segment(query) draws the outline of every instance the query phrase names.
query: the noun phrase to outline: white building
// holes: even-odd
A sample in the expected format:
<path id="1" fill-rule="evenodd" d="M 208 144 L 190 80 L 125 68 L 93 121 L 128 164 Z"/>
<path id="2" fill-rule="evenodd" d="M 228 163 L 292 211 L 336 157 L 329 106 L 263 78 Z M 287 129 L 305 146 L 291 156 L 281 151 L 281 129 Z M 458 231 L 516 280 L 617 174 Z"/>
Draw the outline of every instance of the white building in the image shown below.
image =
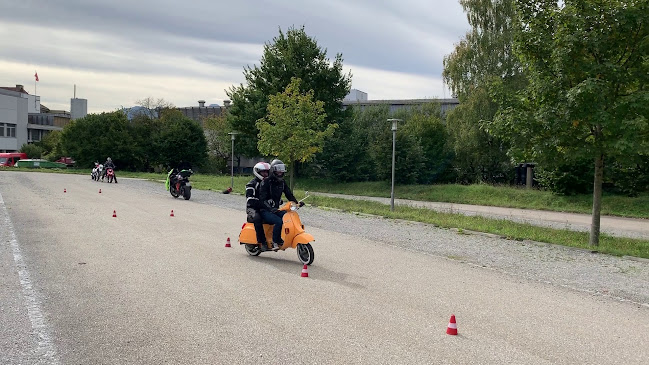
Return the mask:
<path id="1" fill-rule="evenodd" d="M 27 128 L 29 104 L 30 100 L 27 95 L 20 92 L 0 88 L 0 152 L 14 152 L 19 150 L 23 144 L 27 143 Z"/>
<path id="2" fill-rule="evenodd" d="M 87 99 L 75 98 L 71 98 L 71 110 L 70 108 L 71 119 L 73 120 L 85 117 L 87 114 Z"/>
<path id="3" fill-rule="evenodd" d="M 367 101 L 368 99 L 368 94 L 362 91 L 355 89 L 351 89 L 349 93 L 343 100 L 343 102 L 352 102 Z"/>
<path id="4" fill-rule="evenodd" d="M 69 112 L 61 110 L 52 110 L 40 104 L 40 96 L 28 94 L 21 84 L 14 87 L 0 87 L 0 152 L 12 152 L 19 151 L 24 144 L 38 142 L 51 131 L 61 130 L 72 119 Z M 71 98 L 71 107 L 77 112 L 78 118 L 87 115 L 87 100 Z"/>

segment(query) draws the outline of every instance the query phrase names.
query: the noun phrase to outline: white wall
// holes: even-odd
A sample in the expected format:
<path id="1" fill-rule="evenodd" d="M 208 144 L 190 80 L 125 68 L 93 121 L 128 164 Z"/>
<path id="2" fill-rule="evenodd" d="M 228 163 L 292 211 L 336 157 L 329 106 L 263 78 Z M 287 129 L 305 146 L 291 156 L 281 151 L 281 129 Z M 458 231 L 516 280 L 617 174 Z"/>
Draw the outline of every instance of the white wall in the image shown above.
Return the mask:
<path id="1" fill-rule="evenodd" d="M 21 94 L 24 96 L 26 95 L 28 98 L 28 113 L 40 113 L 40 96 L 27 94 Z"/>
<path id="2" fill-rule="evenodd" d="M 16 124 L 16 137 L 0 137 L 0 150 L 13 151 L 19 150 L 21 146 L 27 142 L 28 101 L 30 100 L 19 93 L 5 91 L 7 92 L 0 92 L 0 123 L 7 123 Z"/>
<path id="3" fill-rule="evenodd" d="M 349 93 L 343 100 L 346 101 L 367 101 L 368 99 L 368 94 L 362 91 L 355 89 L 351 89 Z"/>
<path id="4" fill-rule="evenodd" d="M 86 116 L 87 114 L 87 99 L 73 98 L 71 100 L 71 110 L 70 108 L 71 116 L 71 120 L 82 118 Z"/>

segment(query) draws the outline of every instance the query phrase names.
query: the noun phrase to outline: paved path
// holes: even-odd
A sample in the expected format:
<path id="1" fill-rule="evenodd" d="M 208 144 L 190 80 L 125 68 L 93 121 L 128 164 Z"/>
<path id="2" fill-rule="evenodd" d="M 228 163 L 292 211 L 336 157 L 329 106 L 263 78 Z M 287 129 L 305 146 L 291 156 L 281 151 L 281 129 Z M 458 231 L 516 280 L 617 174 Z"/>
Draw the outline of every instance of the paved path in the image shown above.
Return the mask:
<path id="1" fill-rule="evenodd" d="M 395 199 L 395 205 L 409 206 L 420 208 L 426 208 L 442 212 L 455 213 L 473 216 L 477 215 L 490 218 L 505 219 L 540 226 L 581 231 L 590 231 L 591 215 L 585 214 L 557 212 L 525 209 L 508 208 L 462 204 L 418 201 L 402 199 Z M 615 236 L 644 239 L 649 240 L 649 220 L 607 216 L 601 216 L 601 232 Z M 310 193 L 314 195 L 348 199 L 374 201 L 389 205 L 391 198 L 372 197 L 312 192 Z"/>

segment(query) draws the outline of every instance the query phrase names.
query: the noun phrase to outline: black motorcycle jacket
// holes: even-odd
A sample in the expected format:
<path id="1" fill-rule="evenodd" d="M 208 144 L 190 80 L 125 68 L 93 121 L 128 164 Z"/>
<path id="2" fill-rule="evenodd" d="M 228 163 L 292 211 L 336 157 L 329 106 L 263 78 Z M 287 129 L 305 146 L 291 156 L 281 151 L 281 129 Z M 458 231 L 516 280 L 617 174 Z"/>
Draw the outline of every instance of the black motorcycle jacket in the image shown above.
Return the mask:
<path id="1" fill-rule="evenodd" d="M 259 199 L 259 190 L 261 181 L 257 178 L 253 178 L 250 182 L 246 184 L 246 209 L 253 209 L 257 211 L 262 209 L 262 205 Z"/>
<path id="2" fill-rule="evenodd" d="M 278 210 L 280 206 L 280 201 L 283 193 L 289 201 L 297 201 L 297 200 L 290 189 L 288 185 L 284 180 L 279 180 L 271 177 L 264 180 L 260 185 L 260 189 L 259 198 L 263 205 L 262 209 L 267 211 L 274 212 Z"/>

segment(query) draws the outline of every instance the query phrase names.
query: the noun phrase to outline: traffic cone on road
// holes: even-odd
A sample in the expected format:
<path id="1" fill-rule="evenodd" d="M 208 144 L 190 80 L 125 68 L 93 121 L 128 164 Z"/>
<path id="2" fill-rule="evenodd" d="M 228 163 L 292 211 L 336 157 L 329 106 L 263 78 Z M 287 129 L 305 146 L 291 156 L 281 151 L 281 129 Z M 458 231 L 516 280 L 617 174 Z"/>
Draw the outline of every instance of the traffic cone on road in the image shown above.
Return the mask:
<path id="1" fill-rule="evenodd" d="M 114 209 L 112 217 L 116 217 L 116 212 Z"/>
<path id="2" fill-rule="evenodd" d="M 66 193 L 67 192 L 65 188 L 64 189 L 64 193 Z"/>
<path id="3" fill-rule="evenodd" d="M 232 247 L 230 242 L 230 238 L 228 237 L 225 245 L 226 249 L 228 247 Z"/>
<path id="4" fill-rule="evenodd" d="M 457 327 L 455 315 L 451 315 L 450 321 L 448 325 L 446 333 L 449 335 L 456 335 L 458 334 L 457 329 Z"/>
<path id="5" fill-rule="evenodd" d="M 301 274 L 301 277 L 309 277 L 308 270 L 308 268 L 306 264 L 304 264 Z"/>
<path id="6" fill-rule="evenodd" d="M 170 217 L 174 217 L 174 212 L 172 208 L 170 215 Z"/>

